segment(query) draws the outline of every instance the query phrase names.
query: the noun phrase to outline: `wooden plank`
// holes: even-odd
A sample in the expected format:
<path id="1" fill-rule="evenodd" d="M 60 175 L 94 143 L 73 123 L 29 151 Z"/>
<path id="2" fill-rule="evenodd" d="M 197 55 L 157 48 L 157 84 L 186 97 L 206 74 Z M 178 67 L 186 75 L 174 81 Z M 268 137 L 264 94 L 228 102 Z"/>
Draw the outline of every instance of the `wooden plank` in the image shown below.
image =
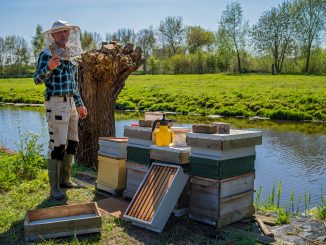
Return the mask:
<path id="1" fill-rule="evenodd" d="M 190 151 L 188 152 L 184 152 L 180 151 L 180 152 L 173 151 L 169 151 L 167 147 L 167 150 L 155 149 L 151 148 L 150 151 L 150 158 L 154 160 L 163 161 L 171 163 L 182 164 L 187 164 L 189 163 Z"/>
<path id="2" fill-rule="evenodd" d="M 143 205 L 146 200 L 146 196 L 148 195 L 149 189 L 154 183 L 156 179 L 157 175 L 156 170 L 157 172 L 158 166 L 154 166 L 147 177 L 148 178 L 144 181 L 144 185 L 146 185 L 146 188 L 142 188 L 137 194 L 133 201 L 130 209 L 128 213 L 128 215 L 133 216 L 136 214 Z"/>
<path id="3" fill-rule="evenodd" d="M 40 209 L 36 210 L 32 210 L 28 211 L 28 216 L 30 221 L 32 221 L 40 219 L 46 219 L 62 217 L 68 216 L 72 216 L 80 214 L 96 213 L 95 212 L 96 207 L 94 203 L 86 203 L 84 204 L 66 205 L 62 206 L 58 206 L 47 208 Z"/>
<path id="4" fill-rule="evenodd" d="M 249 147 L 247 146 L 261 145 L 262 143 L 262 136 L 258 136 L 260 137 L 255 137 L 249 138 L 232 140 L 222 141 L 221 151 L 222 150 L 228 150 L 238 148 Z"/>
<path id="5" fill-rule="evenodd" d="M 191 147 L 195 147 L 207 149 L 214 150 L 222 150 L 222 145 L 221 141 L 217 140 L 213 140 L 197 138 L 187 137 L 187 145 Z"/>
<path id="6" fill-rule="evenodd" d="M 139 218 L 145 220 L 149 220 L 146 218 L 149 211 L 153 206 L 158 194 L 157 191 L 159 187 L 163 184 L 165 180 L 165 176 L 169 171 L 169 169 L 164 167 L 161 167 L 158 172 L 159 176 L 157 181 L 154 184 L 150 190 L 151 191 L 151 195 L 148 196 L 147 195 L 145 204 L 141 211 Z"/>
<path id="7" fill-rule="evenodd" d="M 149 216 L 147 216 L 149 220 L 152 220 L 153 216 L 154 216 L 157 209 L 160 204 L 162 199 L 165 194 L 167 189 L 168 189 L 171 184 L 176 172 L 176 169 L 170 168 L 169 173 L 165 176 L 165 180 L 166 180 L 163 184 L 158 193 L 156 200 L 154 200 L 154 204 L 153 209 L 152 207 L 149 213 Z"/>
<path id="8" fill-rule="evenodd" d="M 254 173 L 249 173 L 251 174 L 247 174 L 228 179 L 225 179 L 221 181 L 220 182 L 221 188 L 220 186 L 221 191 L 220 194 L 221 198 L 238 194 L 244 192 L 248 191 L 252 191 L 254 188 L 254 177 L 255 179 Z"/>
<path id="9" fill-rule="evenodd" d="M 35 235 L 50 234 L 48 233 L 63 232 L 70 231 L 83 230 L 91 228 L 96 228 L 101 227 L 101 217 L 92 217 L 88 218 L 75 220 L 70 220 L 62 222 L 56 222 L 44 224 L 38 224 L 28 225 L 24 227 L 25 229 L 25 234 L 28 236 Z"/>
<path id="10" fill-rule="evenodd" d="M 161 180 L 162 176 L 162 172 L 160 170 L 163 168 L 159 166 L 153 166 L 152 170 L 151 171 L 153 172 L 155 181 L 150 182 L 152 183 L 145 182 L 142 187 L 142 189 L 144 192 L 144 196 L 143 196 L 141 204 L 138 206 L 138 210 L 137 217 L 141 220 L 148 205 L 150 205 L 151 200 L 149 196 L 153 196 L 152 190 L 157 183 Z"/>
<path id="11" fill-rule="evenodd" d="M 142 139 L 146 140 L 150 140 L 152 135 L 151 128 L 141 127 L 125 127 L 124 130 L 124 136 L 130 138 Z"/>

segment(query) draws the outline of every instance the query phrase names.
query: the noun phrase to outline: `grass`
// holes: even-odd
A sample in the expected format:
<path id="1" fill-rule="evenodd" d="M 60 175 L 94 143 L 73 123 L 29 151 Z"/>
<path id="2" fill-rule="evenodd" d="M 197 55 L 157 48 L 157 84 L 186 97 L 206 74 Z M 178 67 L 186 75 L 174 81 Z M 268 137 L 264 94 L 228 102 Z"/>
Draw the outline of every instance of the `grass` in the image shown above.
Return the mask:
<path id="1" fill-rule="evenodd" d="M 203 75 L 148 75 L 130 76 L 119 96 L 116 105 L 117 109 L 128 110 L 171 111 L 185 114 L 194 113 L 203 115 L 214 114 L 226 116 L 261 116 L 276 119 L 281 119 L 297 121 L 306 120 L 326 120 L 326 81 L 325 76 L 283 75 L 238 75 L 216 74 L 207 74 Z M 42 103 L 44 87 L 34 85 L 32 79 L 0 79 L 0 101 L 7 102 Z"/>

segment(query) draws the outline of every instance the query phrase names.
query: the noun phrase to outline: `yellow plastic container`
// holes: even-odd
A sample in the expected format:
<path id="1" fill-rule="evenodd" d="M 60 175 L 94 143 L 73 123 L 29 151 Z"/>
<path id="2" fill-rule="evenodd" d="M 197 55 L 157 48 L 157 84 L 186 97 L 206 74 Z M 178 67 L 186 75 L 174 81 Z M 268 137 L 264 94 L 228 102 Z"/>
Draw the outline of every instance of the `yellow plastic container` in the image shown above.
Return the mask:
<path id="1" fill-rule="evenodd" d="M 156 145 L 159 146 L 169 146 L 171 142 L 172 136 L 172 134 L 168 127 L 169 126 L 161 126 L 161 124 L 158 130 L 155 135 L 156 139 Z"/>
<path id="2" fill-rule="evenodd" d="M 125 188 L 126 182 L 126 168 L 125 159 L 121 159 L 102 156 L 98 154 L 98 168 L 97 183 L 101 185 L 101 186 L 105 186 L 111 189 L 121 189 Z"/>

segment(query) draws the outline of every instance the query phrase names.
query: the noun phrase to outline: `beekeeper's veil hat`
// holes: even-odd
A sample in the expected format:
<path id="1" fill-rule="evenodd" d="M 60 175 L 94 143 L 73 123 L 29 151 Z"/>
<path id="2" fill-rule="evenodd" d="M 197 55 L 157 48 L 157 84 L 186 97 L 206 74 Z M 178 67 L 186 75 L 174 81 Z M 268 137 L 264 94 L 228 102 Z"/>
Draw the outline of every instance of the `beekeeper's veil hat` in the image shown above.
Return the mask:
<path id="1" fill-rule="evenodd" d="M 52 56 L 50 47 L 52 46 L 54 50 L 55 55 L 58 55 L 60 59 L 65 60 L 72 60 L 76 58 L 80 55 L 82 51 L 80 37 L 80 27 L 72 25 L 65 21 L 58 20 L 53 23 L 52 28 L 43 33 L 43 36 L 45 40 L 46 46 L 44 52 Z"/>

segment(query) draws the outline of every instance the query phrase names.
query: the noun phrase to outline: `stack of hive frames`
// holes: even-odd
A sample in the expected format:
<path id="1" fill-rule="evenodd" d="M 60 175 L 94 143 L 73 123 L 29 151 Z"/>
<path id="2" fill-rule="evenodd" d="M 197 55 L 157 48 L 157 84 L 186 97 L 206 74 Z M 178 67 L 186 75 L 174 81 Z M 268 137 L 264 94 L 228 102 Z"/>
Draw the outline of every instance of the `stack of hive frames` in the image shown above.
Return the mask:
<path id="1" fill-rule="evenodd" d="M 168 218 L 172 211 L 174 206 L 180 195 L 188 179 L 188 175 L 184 174 L 182 168 L 178 166 L 162 164 L 157 163 L 153 163 L 150 169 L 125 213 L 124 218 L 131 220 L 135 224 L 160 233 L 163 229 Z"/>

